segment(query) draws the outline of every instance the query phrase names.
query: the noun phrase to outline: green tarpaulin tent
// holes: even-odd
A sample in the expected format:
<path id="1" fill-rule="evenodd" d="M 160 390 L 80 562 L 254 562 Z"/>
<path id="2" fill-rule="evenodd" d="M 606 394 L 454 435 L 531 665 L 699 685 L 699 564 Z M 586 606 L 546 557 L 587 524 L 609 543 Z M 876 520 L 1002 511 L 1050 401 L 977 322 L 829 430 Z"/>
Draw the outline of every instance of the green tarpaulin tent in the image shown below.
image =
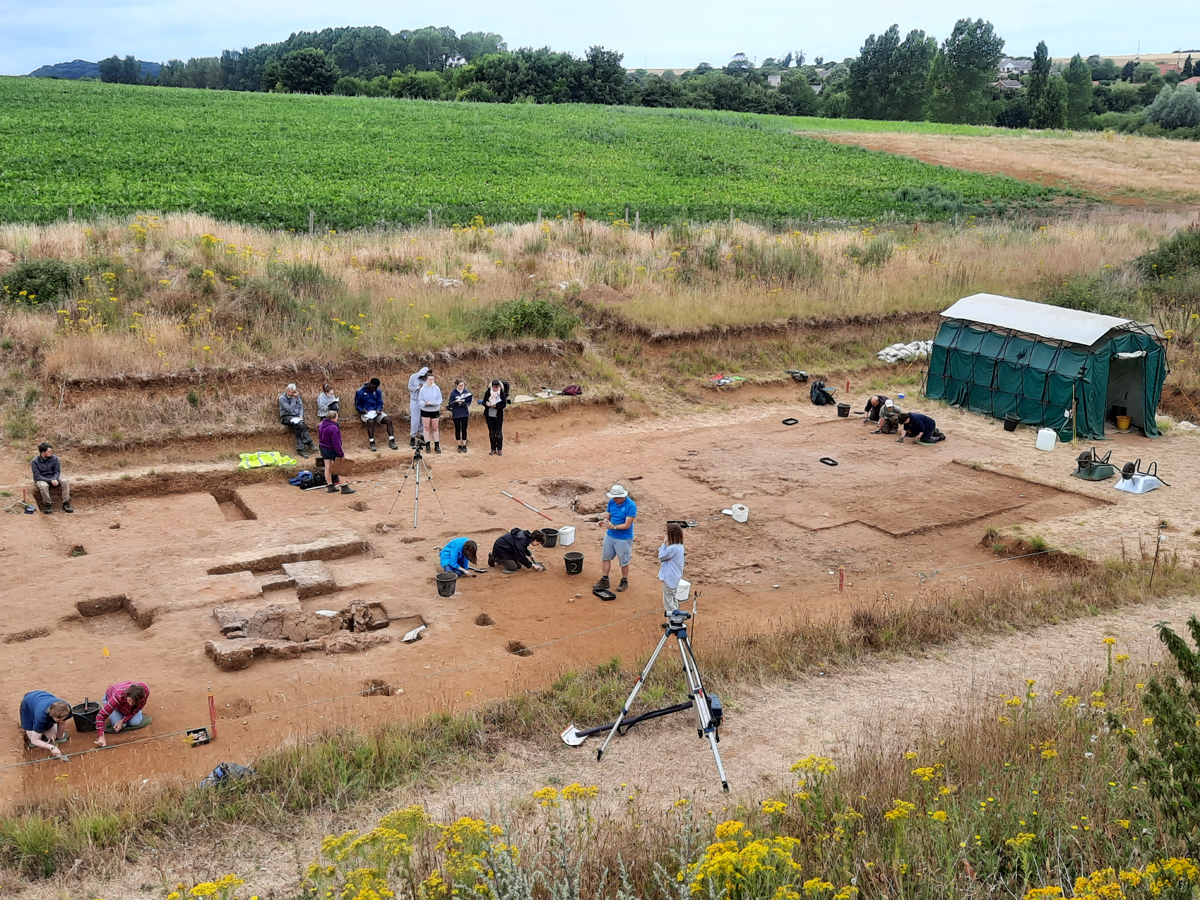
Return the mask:
<path id="1" fill-rule="evenodd" d="M 1124 407 L 1133 425 L 1149 436 L 1158 436 L 1155 416 L 1166 372 L 1164 335 L 1153 325 L 980 292 L 959 301 L 942 313 L 942 322 L 933 343 L 926 382 L 926 396 L 998 418 L 1015 413 L 1023 424 L 1053 428 L 1066 441 L 1073 436 L 1103 440 L 1105 422 L 1114 407 Z"/>

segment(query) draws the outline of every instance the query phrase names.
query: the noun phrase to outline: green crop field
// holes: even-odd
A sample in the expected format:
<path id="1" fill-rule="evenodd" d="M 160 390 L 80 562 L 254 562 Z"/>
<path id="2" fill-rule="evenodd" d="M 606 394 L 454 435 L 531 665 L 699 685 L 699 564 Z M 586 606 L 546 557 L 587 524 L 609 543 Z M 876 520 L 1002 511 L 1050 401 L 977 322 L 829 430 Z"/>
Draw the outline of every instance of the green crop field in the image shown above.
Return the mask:
<path id="1" fill-rule="evenodd" d="M 806 120 L 748 115 L 579 106 L 496 105 L 166 89 L 20 78 L 0 78 L 0 221 L 44 223 L 64 219 L 72 205 L 77 216 L 185 211 L 269 227 L 307 229 L 310 208 L 321 224 L 334 229 L 423 222 L 431 209 L 438 224 L 467 221 L 477 214 L 489 222 L 533 220 L 541 208 L 548 217 L 583 211 L 589 218 L 623 219 L 627 207 L 648 223 L 718 220 L 729 216 L 776 225 L 792 220 L 936 216 L 938 211 L 895 200 L 897 188 L 936 185 L 972 204 L 996 201 L 1036 204 L 1051 193 L 1036 185 L 940 167 L 795 135 Z"/>

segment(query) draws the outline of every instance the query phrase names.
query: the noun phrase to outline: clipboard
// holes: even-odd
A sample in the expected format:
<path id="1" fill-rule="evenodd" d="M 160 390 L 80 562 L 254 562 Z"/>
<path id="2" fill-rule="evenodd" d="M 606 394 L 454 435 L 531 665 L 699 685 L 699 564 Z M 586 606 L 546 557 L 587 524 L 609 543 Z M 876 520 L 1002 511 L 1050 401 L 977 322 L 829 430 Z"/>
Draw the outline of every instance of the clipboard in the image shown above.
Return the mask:
<path id="1" fill-rule="evenodd" d="M 331 474 L 341 476 L 349 476 L 354 474 L 354 461 L 345 457 L 340 457 L 333 460 L 331 464 Z"/>

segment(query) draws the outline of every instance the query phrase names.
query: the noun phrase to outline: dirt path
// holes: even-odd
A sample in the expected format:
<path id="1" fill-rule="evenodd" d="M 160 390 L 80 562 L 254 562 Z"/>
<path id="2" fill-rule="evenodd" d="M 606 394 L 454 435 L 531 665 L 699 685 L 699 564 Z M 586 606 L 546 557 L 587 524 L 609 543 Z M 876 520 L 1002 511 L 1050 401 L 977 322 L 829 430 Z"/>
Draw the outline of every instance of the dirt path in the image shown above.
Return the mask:
<path id="1" fill-rule="evenodd" d="M 526 805 L 533 791 L 548 784 L 591 783 L 601 787 L 600 801 L 609 811 L 622 809 L 633 793 L 647 817 L 685 795 L 706 811 L 750 803 L 790 785 L 789 764 L 811 752 L 845 759 L 863 740 L 893 742 L 899 752 L 912 734 L 935 732 L 947 718 L 995 714 L 999 694 L 1023 692 L 1026 678 L 1036 679 L 1038 691 L 1069 690 L 1090 673 L 1104 671 L 1105 636 L 1118 640 L 1113 652 L 1131 654 L 1130 675 L 1140 679 L 1163 655 L 1153 625 L 1163 620 L 1178 628 L 1198 609 L 1194 597 L 1180 597 L 1159 603 L 1021 633 L 978 644 L 957 644 L 918 658 L 880 660 L 853 673 L 744 687 L 734 691 L 720 748 L 730 778 L 731 794 L 721 794 L 710 752 L 682 716 L 642 725 L 615 741 L 603 762 L 595 762 L 595 738 L 580 748 L 568 748 L 551 735 L 535 743 L 507 745 L 496 765 L 441 787 L 432 785 L 383 797 L 372 808 L 341 816 L 315 815 L 287 843 L 249 829 L 233 829 L 188 848 L 160 850 L 155 859 L 127 867 L 110 882 L 84 885 L 70 879 L 24 886 L 28 900 L 117 896 L 134 900 L 159 900 L 164 885 L 236 872 L 247 879 L 247 891 L 267 900 L 294 898 L 300 875 L 324 834 L 373 826 L 382 810 L 419 802 L 438 816 L 474 815 L 497 819 Z"/>
<path id="2" fill-rule="evenodd" d="M 1108 133 L 1060 133 L 983 136 L 915 134 L 888 132 L 861 133 L 811 132 L 809 136 L 917 158 L 925 162 L 1009 177 L 1049 186 L 1073 189 L 1122 205 L 1175 210 L 1193 208 L 1198 192 L 1194 173 L 1200 162 L 1200 147 L 1193 142 Z"/>

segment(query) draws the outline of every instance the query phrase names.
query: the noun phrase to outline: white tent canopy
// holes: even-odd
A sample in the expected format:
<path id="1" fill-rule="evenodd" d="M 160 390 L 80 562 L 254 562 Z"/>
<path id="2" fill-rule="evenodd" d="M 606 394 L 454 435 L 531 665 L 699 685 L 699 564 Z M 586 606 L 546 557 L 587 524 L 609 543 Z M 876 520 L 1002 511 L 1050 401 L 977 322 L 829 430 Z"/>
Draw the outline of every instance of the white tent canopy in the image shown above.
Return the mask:
<path id="1" fill-rule="evenodd" d="M 1004 328 L 1048 339 L 1086 346 L 1090 346 L 1114 330 L 1133 330 L 1157 334 L 1157 330 L 1152 326 L 1140 324 L 1130 319 L 1098 314 L 986 293 L 978 293 L 959 300 L 941 313 L 942 317 Z"/>

